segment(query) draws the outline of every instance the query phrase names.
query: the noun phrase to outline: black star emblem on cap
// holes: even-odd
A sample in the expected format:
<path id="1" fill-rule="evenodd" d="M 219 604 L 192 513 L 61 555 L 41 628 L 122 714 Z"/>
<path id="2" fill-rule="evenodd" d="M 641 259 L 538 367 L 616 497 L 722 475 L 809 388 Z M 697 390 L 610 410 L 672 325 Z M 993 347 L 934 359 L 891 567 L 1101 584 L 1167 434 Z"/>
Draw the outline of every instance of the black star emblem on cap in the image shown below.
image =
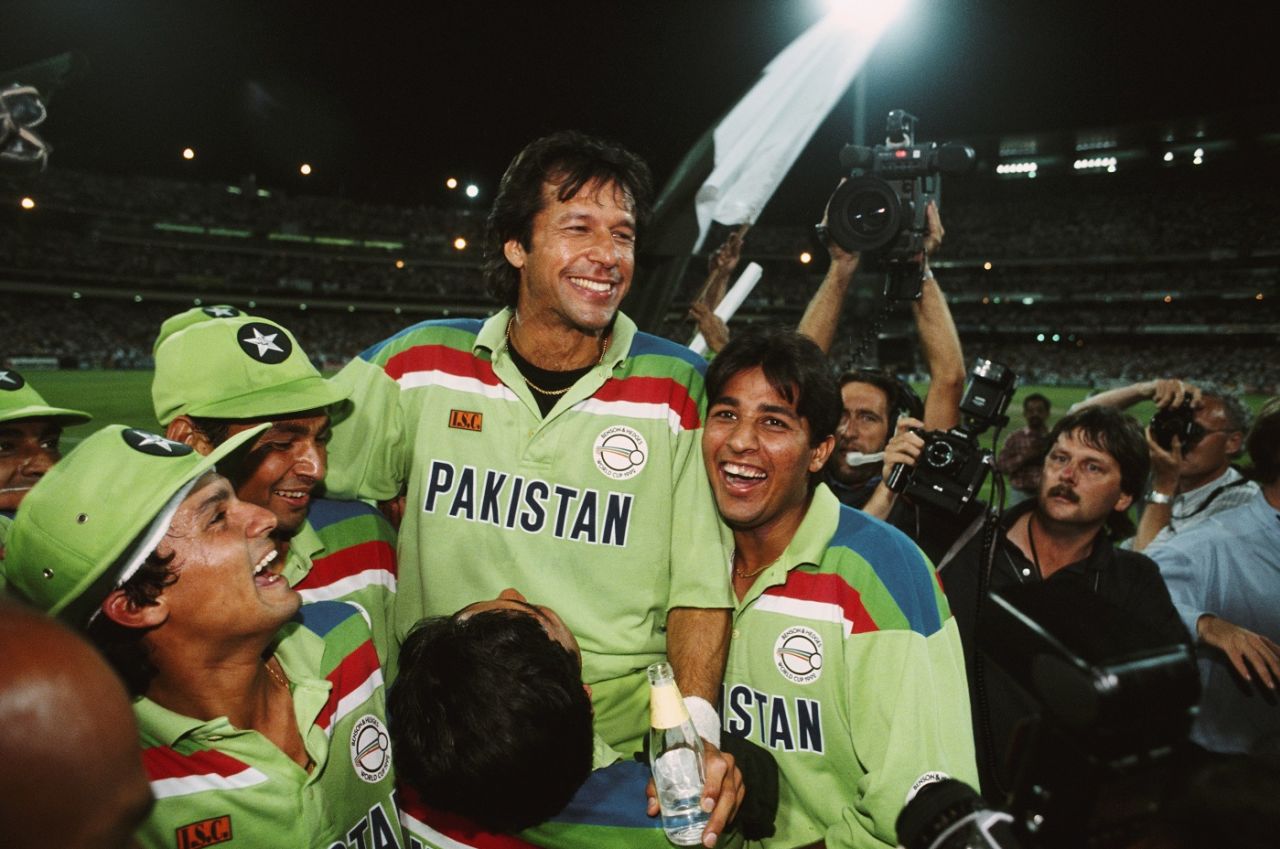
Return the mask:
<path id="1" fill-rule="evenodd" d="M 25 380 L 18 372 L 11 370 L 0 370 L 0 390 L 7 391 L 15 391 L 22 388 L 25 384 Z"/>
<path id="2" fill-rule="evenodd" d="M 217 305 L 203 308 L 203 312 L 207 315 L 214 318 L 227 317 L 235 317 L 241 314 L 239 310 L 231 306 L 225 305 Z"/>
<path id="3" fill-rule="evenodd" d="M 123 431 L 121 435 L 125 442 L 135 450 L 148 455 L 174 457 L 183 456 L 192 452 L 192 448 L 182 443 L 170 440 L 164 437 L 141 429 L 130 428 Z"/>
<path id="4" fill-rule="evenodd" d="M 250 323 L 243 326 L 237 333 L 237 339 L 243 351 L 257 361 L 266 364 L 277 364 L 287 359 L 292 350 L 292 344 L 285 333 L 280 327 L 264 323 Z"/>

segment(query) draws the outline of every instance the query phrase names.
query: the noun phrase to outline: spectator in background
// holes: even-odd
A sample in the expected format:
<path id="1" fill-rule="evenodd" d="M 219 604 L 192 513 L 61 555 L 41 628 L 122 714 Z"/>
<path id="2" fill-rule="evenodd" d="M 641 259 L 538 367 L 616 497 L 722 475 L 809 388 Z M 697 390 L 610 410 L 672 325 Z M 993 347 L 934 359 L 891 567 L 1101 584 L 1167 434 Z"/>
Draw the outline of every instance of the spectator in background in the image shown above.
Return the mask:
<path id="1" fill-rule="evenodd" d="M 702 288 L 692 302 L 688 316 L 695 321 L 707 344 L 707 349 L 714 353 L 722 349 L 728 341 L 728 330 L 724 321 L 713 313 L 723 299 L 727 291 L 730 277 L 740 261 L 744 237 L 751 224 L 743 224 L 731 231 L 724 243 L 714 251 L 709 259 L 709 274 Z"/>
<path id="2" fill-rule="evenodd" d="M 1023 399 L 1023 412 L 1026 426 L 1012 433 L 1006 440 L 996 460 L 996 468 L 1006 476 L 1011 489 L 1008 506 L 1014 506 L 1021 501 L 1038 496 L 1044 454 L 1048 447 L 1047 437 L 1048 433 L 1047 423 L 1051 407 L 1049 399 L 1042 394 L 1034 393 Z"/>
<path id="3" fill-rule="evenodd" d="M 1260 490 L 1245 504 L 1219 512 L 1170 538 L 1150 545 L 1145 552 L 1158 564 L 1183 623 L 1197 639 L 1202 688 L 1200 710 L 1192 730 L 1192 740 L 1214 751 L 1265 754 L 1280 764 L 1280 706 L 1277 702 L 1277 688 L 1280 683 L 1280 548 L 1280 398 L 1273 398 L 1262 408 L 1246 442 Z"/>
<path id="4" fill-rule="evenodd" d="M 0 735 L 0 817 L 6 849 L 124 849 L 133 845 L 133 834 L 147 815 L 153 801 L 138 746 L 138 730 L 123 686 L 98 653 L 79 637 L 50 618 L 0 597 Z"/>
<path id="5" fill-rule="evenodd" d="M 1099 404 L 1125 410 L 1141 400 L 1152 400 L 1160 410 L 1175 409 L 1187 401 L 1194 407 L 1194 424 L 1200 437 L 1183 445 L 1176 436 L 1170 449 L 1163 448 L 1152 436 L 1148 427 L 1147 434 L 1153 476 L 1132 548 L 1140 552 L 1151 544 L 1165 542 L 1217 513 L 1251 501 L 1259 491 L 1256 484 L 1245 479 L 1230 463 L 1243 453 L 1245 433 L 1249 425 L 1249 411 L 1236 395 L 1215 389 L 1201 389 L 1174 378 L 1141 382 L 1097 394 L 1073 406 L 1072 411 Z"/>

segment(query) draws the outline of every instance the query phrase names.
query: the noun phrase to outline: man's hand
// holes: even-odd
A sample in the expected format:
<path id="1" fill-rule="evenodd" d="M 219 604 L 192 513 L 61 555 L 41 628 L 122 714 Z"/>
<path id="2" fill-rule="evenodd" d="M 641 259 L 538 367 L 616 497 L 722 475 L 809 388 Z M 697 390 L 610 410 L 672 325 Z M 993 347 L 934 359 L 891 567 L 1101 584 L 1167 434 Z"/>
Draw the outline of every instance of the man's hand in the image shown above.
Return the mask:
<path id="1" fill-rule="evenodd" d="M 745 794 L 745 787 L 741 774 L 732 755 L 721 751 L 716 746 L 703 739 L 706 775 L 701 808 L 711 814 L 703 835 L 702 844 L 707 847 L 714 847 L 720 835 L 736 814 Z M 645 788 L 648 799 L 647 812 L 649 816 L 658 816 L 660 809 L 652 777 Z"/>
<path id="2" fill-rule="evenodd" d="M 1146 429 L 1146 438 L 1149 450 L 1152 476 L 1152 489 L 1160 494 L 1173 495 L 1177 492 L 1181 465 L 1183 460 L 1181 441 L 1176 435 L 1171 438 L 1171 448 L 1166 451 L 1154 438 L 1149 425 Z"/>
<path id="3" fill-rule="evenodd" d="M 1190 399 L 1193 407 L 1201 407 L 1201 392 L 1200 388 L 1178 379 L 1155 379 L 1150 382 L 1150 398 L 1161 409 L 1179 407 L 1185 400 Z"/>
<path id="4" fill-rule="evenodd" d="M 935 254 L 942 244 L 945 232 L 940 220 L 940 215 L 935 202 L 931 201 L 926 208 L 926 218 L 928 230 L 923 245 L 924 260 Z"/>
<path id="5" fill-rule="evenodd" d="M 730 337 L 730 333 L 724 320 L 715 314 L 711 306 L 704 302 L 699 301 L 693 303 L 689 311 L 689 317 L 695 320 L 710 350 L 717 353 L 727 345 Z"/>
<path id="6" fill-rule="evenodd" d="M 922 421 L 902 415 L 898 420 L 894 435 L 886 445 L 882 474 L 882 480 L 887 481 L 896 465 L 901 463 L 910 467 L 914 467 L 924 447 L 924 439 L 911 429 L 923 429 L 924 425 Z"/>
<path id="7" fill-rule="evenodd" d="M 1253 682 L 1250 667 L 1265 686 L 1274 693 L 1280 674 L 1280 646 L 1265 636 L 1248 630 L 1211 614 L 1204 614 L 1197 622 L 1198 636 L 1204 643 L 1220 650 L 1225 654 L 1239 676 L 1246 682 Z"/>
<path id="8" fill-rule="evenodd" d="M 846 251 L 828 235 L 825 241 L 833 265 L 848 267 L 857 264 L 860 257 L 860 253 Z M 830 201 L 829 197 L 820 224 L 823 229 L 827 232 Z M 848 179 L 843 177 L 837 185 L 837 190 Z"/>
<path id="9" fill-rule="evenodd" d="M 743 224 L 731 232 L 724 242 L 709 256 L 708 267 L 708 273 L 730 275 L 739 263 L 745 234 L 749 228 L 751 224 Z"/>

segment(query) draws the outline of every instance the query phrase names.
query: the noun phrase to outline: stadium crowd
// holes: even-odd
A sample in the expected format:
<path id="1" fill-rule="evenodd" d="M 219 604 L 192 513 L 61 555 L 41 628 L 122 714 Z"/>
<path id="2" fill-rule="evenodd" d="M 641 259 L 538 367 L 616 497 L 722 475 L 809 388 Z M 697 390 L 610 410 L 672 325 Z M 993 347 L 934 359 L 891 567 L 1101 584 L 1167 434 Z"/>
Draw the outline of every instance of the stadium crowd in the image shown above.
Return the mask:
<path id="1" fill-rule="evenodd" d="M 712 281 L 686 297 L 715 357 L 640 330 L 620 307 L 631 285 L 653 191 L 647 165 L 620 145 L 567 131 L 531 141 L 510 163 L 486 222 L 483 277 L 493 301 L 469 314 L 416 323 L 413 310 L 340 305 L 388 288 L 385 269 L 353 286 L 341 278 L 372 254 L 274 256 L 187 240 L 144 252 L 116 235 L 71 248 L 74 229 L 29 222 L 1 258 L 5 283 L 25 286 L 0 306 L 6 356 L 50 356 L 70 365 L 154 369 L 151 394 L 160 434 L 108 423 L 62 457 L 60 432 L 89 414 L 45 402 L 37 373 L 0 368 L 0 576 L 0 645 L 19 660 L 0 671 L 0 820 L 22 814 L 15 846 L 254 845 L 345 847 L 664 847 L 676 804 L 634 759 L 650 730 L 688 724 L 699 758 L 655 756 L 653 777 L 672 780 L 701 846 L 898 846 L 912 818 L 965 783 L 1016 814 L 1045 845 L 1204 846 L 1200 814 L 1222 846 L 1278 826 L 1270 790 L 1280 784 L 1280 592 L 1280 400 L 1250 415 L 1239 394 L 1277 391 L 1274 357 L 1200 336 L 1201 345 L 1122 345 L 1093 337 L 1031 345 L 980 327 L 983 354 L 1034 380 L 1115 385 L 1050 421 L 1047 397 L 1026 398 L 1024 427 L 999 461 L 959 462 L 1014 394 L 998 369 L 966 374 L 966 305 L 947 305 L 954 250 L 1069 251 L 1103 208 L 1129 207 L 1134 221 L 1098 240 L 1096 251 L 1262 250 L 1275 235 L 1248 227 L 1215 244 L 1158 199 L 1091 198 L 1030 228 L 1055 239 L 1028 248 L 1013 223 L 1030 220 L 1016 199 L 998 207 L 998 227 L 927 207 L 928 232 L 910 267 L 922 291 L 907 307 L 926 393 L 879 369 L 845 369 L 858 254 L 825 244 L 825 275 L 768 271 L 753 306 L 795 327 L 718 323 L 711 313 L 750 241 L 712 256 Z M 380 237 L 434 226 L 415 212 L 373 206 L 353 219 L 347 203 L 195 190 L 151 180 L 129 197 L 114 178 L 54 179 L 49 204 L 61 215 L 149 221 L 184 204 L 188 223 L 246 226 L 250 242 L 296 223 Z M 1123 690 L 1091 715 L 1040 662 L 1005 651 L 1044 643 Z M 277 292 L 304 278 L 334 302 L 190 303 L 194 294 Z M 479 270 L 435 265 L 422 273 L 436 295 L 478 304 Z M 649 710 L 649 665 L 667 663 L 684 698 Z M 992 462 L 1022 491 L 1006 511 L 999 475 L 988 505 L 977 496 Z M 1028 310 L 1040 320 L 1106 326 L 1088 311 Z M 1208 790 L 1224 775 L 1254 790 L 1225 801 Z M 77 294 L 33 296 L 34 270 Z M 1123 411 L 1145 400 L 1161 411 L 1146 428 Z M 41 260 L 37 245 L 53 231 L 66 254 Z M 993 643 L 986 627 L 1036 627 Z M 64 772 L 85 785 L 59 805 Z M 188 289 L 179 274 L 216 278 L 216 286 Z M 1169 226 L 1157 233 L 1142 223 L 1158 212 Z"/>

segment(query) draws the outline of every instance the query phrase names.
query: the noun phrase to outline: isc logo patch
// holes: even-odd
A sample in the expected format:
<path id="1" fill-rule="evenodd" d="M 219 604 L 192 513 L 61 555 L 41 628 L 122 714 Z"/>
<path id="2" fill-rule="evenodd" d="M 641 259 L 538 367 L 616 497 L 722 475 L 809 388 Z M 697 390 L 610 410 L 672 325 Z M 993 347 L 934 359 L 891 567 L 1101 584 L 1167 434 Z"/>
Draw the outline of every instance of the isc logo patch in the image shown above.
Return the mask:
<path id="1" fill-rule="evenodd" d="M 224 815 L 181 826 L 176 831 L 176 841 L 178 849 L 200 849 L 229 841 L 232 837 L 231 821 L 229 815 Z"/>
<path id="2" fill-rule="evenodd" d="M 478 412 L 459 410 L 455 409 L 450 411 L 449 422 L 449 428 L 459 429 L 476 432 L 480 432 L 482 428 L 483 414 Z"/>

